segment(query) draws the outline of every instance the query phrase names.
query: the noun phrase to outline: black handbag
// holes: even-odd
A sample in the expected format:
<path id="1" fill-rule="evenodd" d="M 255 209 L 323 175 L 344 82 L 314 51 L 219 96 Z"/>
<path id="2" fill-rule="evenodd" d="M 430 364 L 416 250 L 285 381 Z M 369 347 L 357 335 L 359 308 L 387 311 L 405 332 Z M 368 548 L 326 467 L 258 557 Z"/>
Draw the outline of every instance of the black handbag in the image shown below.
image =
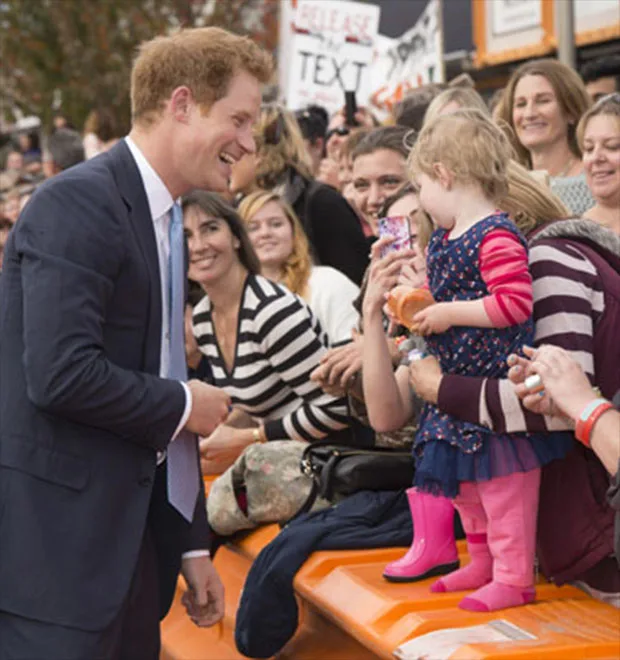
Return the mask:
<path id="1" fill-rule="evenodd" d="M 299 513 L 308 511 L 318 496 L 330 501 L 362 490 L 387 491 L 411 487 L 414 475 L 413 458 L 410 451 L 404 451 L 399 448 L 386 448 L 364 449 L 343 445 L 337 445 L 319 442 L 311 444 L 304 450 L 300 463 L 301 471 L 313 479 L 313 486 L 309 497 Z"/>

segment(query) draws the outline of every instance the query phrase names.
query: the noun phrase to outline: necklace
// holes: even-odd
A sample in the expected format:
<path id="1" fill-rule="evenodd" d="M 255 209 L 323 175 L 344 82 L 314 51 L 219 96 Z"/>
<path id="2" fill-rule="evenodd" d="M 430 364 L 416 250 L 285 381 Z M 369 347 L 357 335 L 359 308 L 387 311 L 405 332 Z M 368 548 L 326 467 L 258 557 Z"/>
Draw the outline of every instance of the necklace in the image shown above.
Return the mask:
<path id="1" fill-rule="evenodd" d="M 575 160 L 572 156 L 569 160 L 567 166 L 555 177 L 558 178 L 565 177 L 570 170 L 571 170 L 575 163 Z"/>

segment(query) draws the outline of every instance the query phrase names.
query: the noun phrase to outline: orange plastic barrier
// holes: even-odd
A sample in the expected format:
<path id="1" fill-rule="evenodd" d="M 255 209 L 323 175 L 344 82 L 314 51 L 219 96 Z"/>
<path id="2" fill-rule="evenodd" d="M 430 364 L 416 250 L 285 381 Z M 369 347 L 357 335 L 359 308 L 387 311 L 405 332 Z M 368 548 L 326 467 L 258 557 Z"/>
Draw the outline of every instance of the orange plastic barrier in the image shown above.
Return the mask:
<path id="1" fill-rule="evenodd" d="M 620 659 L 620 611 L 591 599 L 585 593 L 571 586 L 558 587 L 541 581 L 537 586 L 537 602 L 528 606 L 487 614 L 465 612 L 456 607 L 463 594 L 432 594 L 428 588 L 432 580 L 411 584 L 388 583 L 380 576 L 384 565 L 402 555 L 402 548 L 358 551 L 329 551 L 313 553 L 295 578 L 299 607 L 299 627 L 295 636 L 277 657 L 281 660 L 364 660 L 391 659 L 396 648 L 408 640 L 433 631 L 477 625 L 501 618 L 534 638 L 507 643 L 492 643 L 463 646 L 450 657 L 454 660 L 518 660 L 580 660 L 588 658 L 603 660 Z M 242 660 L 234 645 L 234 620 L 241 590 L 252 561 L 266 544 L 275 537 L 279 529 L 275 524 L 252 532 L 243 539 L 220 549 L 214 562 L 226 587 L 226 616 L 223 624 L 214 629 L 198 629 L 189 621 L 179 601 L 185 587 L 182 580 L 172 609 L 162 626 L 162 660 Z M 459 548 L 462 562 L 466 562 L 465 544 L 461 542 Z"/>
<path id="2" fill-rule="evenodd" d="M 409 639 L 443 629 L 473 626 L 493 620 L 502 619 L 534 636 L 532 640 L 470 646 L 464 647 L 451 657 L 455 659 L 471 659 L 530 658 L 556 660 L 580 660 L 584 658 L 620 658 L 620 611 L 591 599 L 585 593 L 571 586 L 558 587 L 542 581 L 537 585 L 537 602 L 528 606 L 485 614 L 466 612 L 456 607 L 463 594 L 432 594 L 428 588 L 432 580 L 409 584 L 388 583 L 380 576 L 383 565 L 401 555 L 401 549 L 351 552 L 323 552 L 313 555 L 298 574 L 295 584 L 297 593 L 381 658 L 392 658 L 395 649 Z M 465 547 L 462 542 L 459 546 L 462 564 L 466 562 Z"/>

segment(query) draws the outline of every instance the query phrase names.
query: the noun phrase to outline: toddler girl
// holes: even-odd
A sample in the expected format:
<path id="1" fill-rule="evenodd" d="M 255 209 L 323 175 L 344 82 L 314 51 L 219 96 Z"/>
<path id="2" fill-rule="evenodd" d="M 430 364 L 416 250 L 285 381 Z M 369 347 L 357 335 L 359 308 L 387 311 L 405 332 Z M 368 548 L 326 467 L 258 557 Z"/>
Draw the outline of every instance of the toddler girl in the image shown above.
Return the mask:
<path id="1" fill-rule="evenodd" d="M 423 129 L 408 159 L 411 172 L 420 187 L 420 204 L 433 218 L 437 227 L 431 238 L 427 258 L 428 287 L 437 303 L 419 312 L 414 319 L 445 373 L 496 378 L 506 376 L 506 356 L 533 342 L 532 293 L 525 240 L 507 215 L 496 209 L 496 203 L 507 191 L 507 165 L 512 151 L 502 131 L 479 111 L 468 109 L 441 116 Z M 535 599 L 534 574 L 535 535 L 541 465 L 566 454 L 571 445 L 570 434 L 498 434 L 454 418 L 430 404 L 425 404 L 414 443 L 416 470 L 414 485 L 418 496 L 443 495 L 453 499 L 465 529 L 471 563 L 439 580 L 430 588 L 436 592 L 478 589 L 459 603 L 461 608 L 474 611 L 489 611 L 525 604 Z M 427 525 L 414 519 L 416 541 Z"/>

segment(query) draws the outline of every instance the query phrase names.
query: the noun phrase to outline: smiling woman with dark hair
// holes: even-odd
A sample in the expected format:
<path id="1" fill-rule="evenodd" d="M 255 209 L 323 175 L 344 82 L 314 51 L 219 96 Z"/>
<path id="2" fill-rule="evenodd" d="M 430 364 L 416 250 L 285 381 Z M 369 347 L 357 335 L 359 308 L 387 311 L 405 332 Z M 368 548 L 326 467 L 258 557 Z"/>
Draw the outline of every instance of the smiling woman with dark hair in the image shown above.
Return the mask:
<path id="1" fill-rule="evenodd" d="M 289 439 L 311 441 L 333 434 L 348 425 L 346 402 L 324 393 L 309 377 L 327 350 L 327 338 L 316 318 L 303 300 L 281 285 L 271 282 L 258 274 L 260 266 L 242 221 L 236 211 L 212 193 L 194 192 L 183 200 L 184 223 L 189 250 L 189 277 L 201 285 L 206 294 L 194 309 L 193 329 L 199 351 L 211 368 L 213 384 L 230 394 L 234 407 L 244 412 L 252 421 L 250 427 L 243 428 L 221 425 L 209 438 L 202 441 L 203 470 L 217 473 L 232 464 L 245 448 L 254 443 Z"/>
<path id="2" fill-rule="evenodd" d="M 261 269 L 259 261 L 255 253 L 244 226 L 237 212 L 216 194 L 203 191 L 196 190 L 183 197 L 182 206 L 184 214 L 188 241 L 195 239 L 195 234 L 190 227 L 190 218 L 197 215 L 201 219 L 211 218 L 214 223 L 225 224 L 237 244 L 236 250 L 240 264 L 245 270 L 254 275 L 259 274 Z M 201 266 L 202 262 L 201 258 L 194 259 L 190 247 L 190 265 L 189 276 L 191 280 L 201 283 Z M 207 231 L 207 227 L 202 222 L 200 231 Z"/>

